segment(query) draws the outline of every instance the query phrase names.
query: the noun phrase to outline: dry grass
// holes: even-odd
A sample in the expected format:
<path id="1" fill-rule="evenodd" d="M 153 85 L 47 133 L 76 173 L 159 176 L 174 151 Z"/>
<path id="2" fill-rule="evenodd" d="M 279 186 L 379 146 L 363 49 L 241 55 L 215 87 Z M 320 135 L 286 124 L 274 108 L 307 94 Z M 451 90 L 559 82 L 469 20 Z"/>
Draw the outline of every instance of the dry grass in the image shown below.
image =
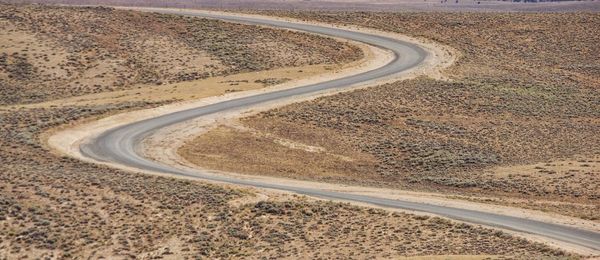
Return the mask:
<path id="1" fill-rule="evenodd" d="M 430 11 L 493 12 L 551 12 L 600 11 L 600 5 L 595 1 L 548 1 L 544 0 L 536 2 L 486 0 L 481 1 L 461 0 L 457 1 L 419 0 L 405 0 L 401 1 L 379 0 L 269 0 L 218 0 L 182 0 L 167 2 L 158 2 L 154 0 L 104 0 L 100 2 L 105 5 L 126 6 L 134 5 L 139 6 L 179 8 L 208 9 L 247 10 L 300 10 L 375 11 L 379 12 L 388 11 L 400 12 L 413 11 Z M 80 4 L 95 5 L 99 4 L 98 0 L 3 0 L 9 3 L 21 3 L 26 2 L 60 4 Z"/>
<path id="2" fill-rule="evenodd" d="M 520 258 L 556 257 L 561 258 L 578 257 L 493 230 L 444 220 L 356 207 L 345 204 L 313 201 L 286 196 L 261 202 L 250 199 L 254 195 L 251 191 L 191 181 L 129 173 L 56 155 L 41 143 L 41 134 L 48 129 L 90 117 L 99 117 L 128 110 L 157 106 L 164 103 L 138 101 L 134 102 L 115 102 L 108 104 L 60 107 L 14 108 L 0 113 L 0 259 L 73 258 L 173 258 L 294 258 L 359 258 L 432 255 L 501 255 Z M 25 7 L 2 6 L 2 24 L 16 23 L 39 27 L 44 24 L 35 19 L 57 18 L 57 21 L 42 20 L 50 24 L 67 26 L 49 27 L 43 30 L 57 29 L 55 39 L 39 30 L 32 39 L 28 33 L 15 46 L 52 46 L 72 32 L 77 41 L 65 38 L 64 54 L 70 57 L 81 57 L 81 49 L 89 44 L 95 47 L 85 52 L 102 53 L 106 46 L 95 40 L 90 40 L 91 35 L 121 35 L 117 32 L 108 33 L 107 28 L 123 30 L 136 37 L 125 41 L 114 41 L 114 54 L 124 50 L 117 43 L 132 44 L 148 33 L 147 28 L 140 28 L 140 23 L 152 25 L 156 22 L 214 30 L 209 35 L 227 38 L 231 30 L 258 34 L 256 28 L 229 25 L 224 23 L 119 11 L 109 9 Z M 3 82 L 14 89 L 3 88 L 3 103 L 29 102 L 54 98 L 59 95 L 74 95 L 72 88 L 56 89 L 47 86 L 27 87 L 43 78 L 56 85 L 58 81 L 50 74 L 43 77 L 33 67 L 43 68 L 47 65 L 35 65 L 34 61 L 46 62 L 41 51 L 34 59 L 27 55 L 6 55 L 2 73 L 14 76 Z M 138 73 L 136 69 L 120 67 L 111 57 L 91 60 L 100 67 L 117 66 L 107 72 L 104 78 L 117 78 L 125 72 Z M 260 34 L 306 37 L 299 34 L 261 29 Z M 29 26 L 2 30 L 3 35 L 20 34 Z M 167 71 L 158 70 L 157 79 L 166 82 L 172 79 Z M 143 57 L 142 49 L 126 49 L 130 57 Z M 239 42 L 228 40 L 218 43 L 227 48 L 237 48 Z M 85 67 L 78 63 L 69 63 L 73 71 L 73 79 L 79 77 L 75 72 Z M 129 21 L 133 26 L 113 28 L 117 21 Z M 83 91 L 107 91 L 112 90 L 86 86 Z M 252 52 L 249 61 L 260 61 L 261 55 Z M 334 61 L 337 54 L 345 55 L 345 49 L 322 61 Z M 224 59 L 219 59 L 219 68 L 229 68 Z M 278 80 L 266 79 L 256 84 L 270 84 Z M 316 53 L 329 48 L 325 45 L 314 48 Z M 189 31 L 190 35 L 179 35 L 179 39 L 194 36 L 195 31 Z M 318 40 L 310 44 L 325 44 L 322 38 Z M 172 43 L 187 46 L 185 40 Z"/>
<path id="3" fill-rule="evenodd" d="M 387 13 L 349 12 L 303 12 L 265 11 L 260 13 L 321 21 L 329 23 L 352 24 L 430 39 L 453 47 L 461 51 L 463 55 L 458 64 L 448 71 L 448 75 L 457 80 L 468 80 L 477 82 L 494 83 L 498 82 L 519 87 L 523 87 L 535 84 L 545 87 L 567 87 L 598 88 L 600 83 L 598 76 L 600 72 L 598 56 L 600 36 L 597 29 L 600 22 L 600 16 L 596 13 L 561 13 L 547 14 L 523 13 Z"/>
<path id="4" fill-rule="evenodd" d="M 323 98 L 270 111 L 242 120 L 243 124 L 254 132 L 252 140 L 244 130 L 228 134 L 226 139 L 217 139 L 220 129 L 182 148 L 182 154 L 190 161 L 212 168 L 261 174 L 417 190 L 434 191 L 474 196 L 498 197 L 497 203 L 520 205 L 595 220 L 600 220 L 600 179 L 598 161 L 600 146 L 597 136 L 600 131 L 600 82 L 599 35 L 600 16 L 596 14 L 538 14 L 410 13 L 404 14 L 376 13 L 267 12 L 273 14 L 337 23 L 353 24 L 433 39 L 460 50 L 463 56 L 447 73 L 452 82 L 421 78 Z M 537 171 L 514 168 L 511 174 L 497 174 L 509 167 L 542 163 L 554 164 L 558 160 L 584 161 L 575 164 L 589 164 L 587 168 Z M 272 142 L 277 138 L 320 148 L 317 152 L 300 151 Z M 226 154 L 222 148 L 231 145 L 240 148 L 236 153 Z M 513 200 L 520 201 L 532 199 L 531 203 L 513 204 Z M 214 155 L 221 156 L 210 161 L 204 159 Z M 271 159 L 275 150 L 280 159 Z M 251 155 L 235 157 L 243 152 Z"/>
<path id="5" fill-rule="evenodd" d="M 538 244 L 515 238 L 502 232 L 449 221 L 438 218 L 422 217 L 363 208 L 338 203 L 318 202 L 307 200 L 249 202 L 238 206 L 231 202 L 253 195 L 247 191 L 196 182 L 124 172 L 55 155 L 39 144 L 39 134 L 46 129 L 78 119 L 112 111 L 159 105 L 134 103 L 99 107 L 78 107 L 59 109 L 31 109 L 7 112 L 0 118 L 1 131 L 0 146 L 0 245 L 0 257 L 11 259 L 18 257 L 94 258 L 139 257 L 174 258 L 200 256 L 210 258 L 308 257 L 315 258 L 345 257 L 349 258 L 409 256 L 438 254 L 467 255 L 502 255 L 521 258 L 553 257 L 566 258 L 574 257 Z"/>
<path id="6" fill-rule="evenodd" d="M 359 173 L 368 171 L 375 167 L 376 161 L 374 157 L 367 154 L 348 150 L 344 153 L 336 150 L 336 154 L 329 153 L 323 146 L 309 146 L 289 140 L 265 135 L 260 132 L 253 132 L 243 129 L 226 126 L 222 126 L 202 135 L 182 147 L 178 152 L 193 163 L 209 168 L 229 171 L 295 178 L 300 178 L 325 181 L 339 181 L 343 182 L 347 179 L 358 179 L 365 176 Z M 223 149 L 223 147 L 232 147 L 235 149 Z M 302 165 L 297 164 L 302 161 Z"/>
<path id="7" fill-rule="evenodd" d="M 151 86 L 202 79 L 217 75 L 225 75 L 283 67 L 319 64 L 337 64 L 359 59 L 362 54 L 356 47 L 330 39 L 302 33 L 229 23 L 214 20 L 101 8 L 75 8 L 26 5 L 0 5 L 0 76 L 1 82 L 0 105 L 36 102 L 79 95 Z"/>

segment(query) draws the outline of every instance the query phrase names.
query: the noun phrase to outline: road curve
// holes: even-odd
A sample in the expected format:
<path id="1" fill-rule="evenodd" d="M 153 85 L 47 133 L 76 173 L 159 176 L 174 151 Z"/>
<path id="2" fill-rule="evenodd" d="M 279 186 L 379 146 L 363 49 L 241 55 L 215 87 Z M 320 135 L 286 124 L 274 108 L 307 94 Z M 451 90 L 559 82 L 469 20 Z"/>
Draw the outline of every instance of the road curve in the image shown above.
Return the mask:
<path id="1" fill-rule="evenodd" d="M 191 12 L 175 10 L 163 10 L 159 12 L 226 20 L 240 23 L 260 25 L 304 31 L 357 41 L 389 50 L 395 54 L 395 58 L 389 63 L 377 69 L 340 79 L 289 89 L 275 91 L 231 100 L 186 110 L 136 122 L 109 130 L 81 145 L 80 150 L 84 156 L 100 161 L 115 163 L 139 169 L 188 177 L 255 187 L 282 190 L 327 199 L 360 202 L 385 207 L 426 212 L 462 221 L 532 234 L 578 246 L 594 250 L 600 250 L 600 233 L 561 225 L 485 212 L 412 202 L 307 188 L 290 186 L 209 174 L 193 170 L 174 168 L 142 157 L 138 152 L 140 143 L 147 137 L 158 130 L 184 121 L 220 112 L 243 109 L 268 102 L 313 94 L 328 90 L 342 89 L 352 85 L 362 84 L 414 68 L 424 61 L 428 53 L 416 44 L 376 35 L 334 28 L 242 16 Z"/>

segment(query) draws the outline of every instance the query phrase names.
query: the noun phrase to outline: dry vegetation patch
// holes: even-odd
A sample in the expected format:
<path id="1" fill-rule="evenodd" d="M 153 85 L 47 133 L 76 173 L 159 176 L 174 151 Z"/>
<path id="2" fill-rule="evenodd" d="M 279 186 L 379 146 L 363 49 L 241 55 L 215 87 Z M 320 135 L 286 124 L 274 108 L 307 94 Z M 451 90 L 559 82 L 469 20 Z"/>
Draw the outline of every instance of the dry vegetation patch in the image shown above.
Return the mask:
<path id="1" fill-rule="evenodd" d="M 63 107 L 13 108 L 0 113 L 0 259 L 75 258 L 247 258 L 356 258 L 431 255 L 501 255 L 520 258 L 538 258 L 542 257 L 575 258 L 575 256 L 493 230 L 444 220 L 356 207 L 345 204 L 306 200 L 249 202 L 244 204 L 235 203 L 253 195 L 251 191 L 192 181 L 130 173 L 57 155 L 41 144 L 41 133 L 57 126 L 74 123 L 84 118 L 105 116 L 116 112 L 159 106 L 165 102 L 114 102 L 105 104 Z M 0 10 L 2 56 L 0 60 L 2 82 L 2 104 L 13 104 L 129 87 L 146 80 L 168 82 L 204 76 L 203 72 L 216 74 L 314 62 L 335 62 L 357 58 L 347 53 L 356 53 L 349 47 L 321 38 L 288 32 L 233 25 L 209 20 L 193 19 L 99 8 L 64 8 L 40 6 L 3 6 Z M 283 53 L 264 53 L 260 43 L 276 37 L 287 44 Z M 82 83 L 91 78 L 100 80 L 97 86 Z M 159 56 L 151 55 L 169 50 L 174 52 Z M 274 84 L 275 79 L 266 79 L 262 84 Z M 209 50 L 211 45 L 228 51 Z M 195 68 L 207 62 L 215 66 Z M 189 56 L 181 61 L 175 54 Z M 181 79 L 179 72 L 191 73 Z M 299 59 L 283 59 L 293 54 Z M 220 39 L 211 43 L 207 36 Z M 258 39 L 255 47 L 251 39 Z"/>
<path id="2" fill-rule="evenodd" d="M 502 232 L 453 222 L 439 218 L 424 217 L 356 207 L 345 204 L 304 200 L 294 201 L 266 201 L 237 205 L 231 202 L 252 194 L 248 191 L 190 181 L 125 172 L 56 155 L 40 145 L 40 134 L 48 128 L 86 117 L 113 111 L 160 105 L 156 104 L 131 103 L 119 105 L 54 109 L 31 109 L 7 112 L 0 118 L 1 131 L 0 148 L 0 257 L 7 258 L 103 258 L 125 257 L 179 258 L 199 256 L 209 258 L 293 258 L 304 257 L 327 258 L 343 256 L 349 258 L 409 256 L 439 254 L 468 255 L 502 255 L 521 258 L 546 257 L 571 258 L 575 257 L 539 244 L 516 238 Z"/>
<path id="3" fill-rule="evenodd" d="M 600 15 L 596 13 L 424 13 L 346 12 L 270 12 L 266 11 L 262 13 L 331 23 L 349 24 L 390 31 L 433 40 L 453 47 L 461 51 L 463 55 L 456 66 L 449 70 L 447 74 L 456 79 L 489 82 L 502 82 L 518 86 L 537 84 L 550 87 L 572 86 L 598 88 L 600 81 L 597 77 L 600 73 L 598 48 Z"/>
<path id="4" fill-rule="evenodd" d="M 534 199 L 526 206 L 594 220 L 600 220 L 600 177 L 598 168 L 600 119 L 600 44 L 600 15 L 591 13 L 549 14 L 452 13 L 372 13 L 266 12 L 272 14 L 333 23 L 352 24 L 432 39 L 456 48 L 463 54 L 457 64 L 446 72 L 452 82 L 421 78 L 323 98 L 270 111 L 242 120 L 243 124 L 267 136 L 292 140 L 306 145 L 322 147 L 328 153 L 351 158 L 342 163 L 337 157 L 310 155 L 294 156 L 296 152 L 274 144 L 268 140 L 248 140 L 247 134 L 240 132 L 234 141 L 191 142 L 181 150 L 184 157 L 196 164 L 229 171 L 235 163 L 244 173 L 273 175 L 418 190 L 446 192 L 477 196 L 483 195 L 500 198 L 496 203 L 519 205 L 509 200 Z M 499 168 L 542 163 L 555 164 L 557 160 L 581 161 L 590 166 L 585 169 L 567 169 L 558 173 L 551 170 L 530 172 L 518 170 L 510 174 L 498 174 Z M 222 142 L 235 143 L 247 156 L 238 158 L 218 152 L 219 148 L 213 145 Z M 296 159 L 296 171 L 281 170 L 281 159 L 290 164 Z M 220 154 L 223 164 L 204 159 L 212 154 Z M 278 151 L 280 159 L 262 160 L 273 151 Z"/>
<path id="5" fill-rule="evenodd" d="M 215 20 L 102 8 L 64 7 L 25 5 L 0 5 L 0 76 L 1 82 L 0 105 L 36 102 L 73 96 L 202 79 L 212 76 L 271 69 L 280 67 L 316 64 L 337 64 L 359 59 L 363 54 L 354 46 L 331 39 L 303 33 L 230 23 Z"/>

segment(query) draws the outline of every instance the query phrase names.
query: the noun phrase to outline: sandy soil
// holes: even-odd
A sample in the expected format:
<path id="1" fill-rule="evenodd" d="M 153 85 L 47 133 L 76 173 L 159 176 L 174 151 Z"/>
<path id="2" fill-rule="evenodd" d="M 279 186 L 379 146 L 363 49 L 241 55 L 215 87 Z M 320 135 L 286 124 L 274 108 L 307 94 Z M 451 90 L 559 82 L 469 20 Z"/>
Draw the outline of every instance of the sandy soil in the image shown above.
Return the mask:
<path id="1" fill-rule="evenodd" d="M 235 24 L 217 20 L 195 19 L 188 17 L 101 7 L 68 7 L 25 5 L 0 5 L 0 109 L 17 108 L 23 104 L 44 103 L 25 107 L 40 107 L 57 105 L 81 105 L 80 99 L 104 100 L 121 97 L 111 101 L 154 99 L 158 96 L 166 100 L 180 100 L 204 91 L 209 95 L 216 95 L 220 91 L 240 91 L 238 79 L 223 79 L 223 86 L 206 87 L 207 84 L 218 84 L 201 81 L 208 78 L 244 73 L 321 64 L 335 65 L 358 60 L 362 54 L 358 49 L 332 38 L 256 26 Z M 271 78 L 255 78 L 246 87 L 256 87 L 281 81 L 287 78 Z M 174 87 L 183 88 L 172 93 L 166 91 Z M 195 81 L 190 89 L 189 81 Z M 130 26 L 123 27 L 124 22 Z"/>
<path id="2" fill-rule="evenodd" d="M 403 12 L 410 11 L 479 12 L 549 12 L 600 11 L 600 4 L 596 1 L 565 1 L 530 3 L 489 0 L 478 1 L 464 0 L 455 1 L 409 0 L 395 1 L 385 0 L 313 0 L 309 1 L 303 0 L 218 0 L 183 0 L 172 2 L 163 2 L 144 0 L 105 0 L 101 2 L 107 5 L 136 5 L 178 8 L 228 9 L 245 10 L 249 9 L 272 10 L 295 10 L 348 11 L 386 11 Z M 94 0 L 26 0 L 30 2 L 71 4 L 75 2 L 81 4 L 99 4 Z M 25 0 L 4 0 L 15 3 L 21 3 Z"/>
<path id="3" fill-rule="evenodd" d="M 390 59 L 390 54 L 369 46 L 361 46 L 362 50 L 367 50 L 366 60 L 327 76 L 323 75 L 303 80 L 298 80 L 273 87 L 257 90 L 228 94 L 223 96 L 206 98 L 197 101 L 180 103 L 152 109 L 117 115 L 86 124 L 53 133 L 48 138 L 49 145 L 60 152 L 85 160 L 91 160 L 80 155 L 78 147 L 81 143 L 108 129 L 142 119 L 156 116 L 234 98 L 282 88 L 286 88 L 341 77 L 380 66 Z M 269 181 L 307 187 L 318 187 L 324 189 L 391 198 L 401 198 L 405 200 L 487 211 L 573 226 L 595 230 L 600 230 L 596 223 L 567 217 L 516 208 L 493 206 L 466 201 L 452 200 L 436 194 L 410 192 L 391 190 L 309 182 L 277 178 L 236 175 L 232 173 L 216 172 L 210 172 L 214 174 L 221 174 L 264 181 Z M 240 117 L 249 115 L 294 102 L 309 100 L 316 97 L 303 97 L 302 99 L 290 100 L 268 104 L 251 110 L 222 113 L 198 120 L 194 120 L 159 131 L 144 142 L 144 152 L 146 156 L 170 165 L 181 167 L 195 167 L 180 157 L 177 153 L 177 149 L 185 140 L 202 133 L 220 124 L 229 123 Z M 419 43 L 432 53 L 423 65 L 414 70 L 367 85 L 356 86 L 347 90 L 366 87 L 403 79 L 413 78 L 419 75 L 428 75 L 440 79 L 444 78 L 443 69 L 451 65 L 460 55 L 452 49 L 427 41 L 417 40 L 396 34 L 376 31 L 379 33 L 388 36 Z M 555 246 L 583 254 L 595 253 L 582 248 L 574 248 L 538 237 L 527 235 L 525 237 L 538 241 L 548 242 Z M 377 32 L 356 27 L 343 27 L 352 30 Z M 270 191 L 262 194 L 272 194 L 274 191 Z M 110 165 L 115 167 L 124 168 L 118 165 Z"/>
<path id="4" fill-rule="evenodd" d="M 79 153 L 79 145 L 83 141 L 90 138 L 108 129 L 133 122 L 195 107 L 211 104 L 227 100 L 281 89 L 294 87 L 308 84 L 342 77 L 358 73 L 362 71 L 366 71 L 384 64 L 392 58 L 391 54 L 363 44 L 356 43 L 365 53 L 364 59 L 329 70 L 324 73 L 314 73 L 309 77 L 300 79 L 299 77 L 294 80 L 275 86 L 248 91 L 240 92 L 233 92 L 218 96 L 210 96 L 196 100 L 172 104 L 152 109 L 143 110 L 120 114 L 89 123 L 89 122 L 72 126 L 66 126 L 62 129 L 57 129 L 46 135 L 48 139 L 47 140 L 51 147 L 57 150 L 84 160 L 88 160 Z M 272 75 L 272 71 L 254 73 L 250 75 L 262 74 L 265 75 Z M 85 99 L 79 100 L 78 99 L 74 102 L 85 102 Z M 244 78 L 246 77 L 238 75 L 233 77 L 240 77 Z"/>
<path id="5" fill-rule="evenodd" d="M 596 133 L 600 131 L 598 101 L 598 63 L 596 58 L 598 37 L 592 30 L 600 23 L 599 16 L 588 13 L 566 14 L 424 13 L 260 12 L 260 14 L 278 15 L 337 24 L 351 24 L 433 39 L 462 51 L 464 56 L 446 72 L 454 81 L 436 81 L 425 77 L 332 96 L 280 108 L 242 119 L 242 124 L 253 131 L 230 130 L 231 134 L 217 129 L 197 138 L 198 142 L 190 142 L 182 149 L 190 152 L 187 159 L 206 168 L 256 175 L 276 176 L 317 181 L 464 195 L 475 197 L 497 197 L 488 203 L 523 207 L 566 215 L 598 222 L 600 218 L 600 178 L 598 164 L 583 168 L 557 169 L 533 164 L 565 164 L 560 160 L 571 160 L 569 167 L 596 161 L 599 153 Z M 273 136 L 325 149 L 326 153 L 311 152 L 288 148 L 273 141 Z M 524 168 L 504 169 L 512 174 L 496 174 L 494 167 L 532 165 Z M 232 153 L 222 147 L 239 146 Z M 354 159 L 344 162 L 338 155 Z M 518 201 L 506 203 L 506 199 Z"/>
<path id="6" fill-rule="evenodd" d="M 132 92 L 130 97 L 122 97 L 125 103 L 111 98 L 91 97 L 68 106 L 59 102 L 48 106 L 0 111 L 0 221 L 0 259 L 41 259 L 84 258 L 88 259 L 157 258 L 172 259 L 193 258 L 226 259 L 237 258 L 268 259 L 395 258 L 441 255 L 445 257 L 464 258 L 478 255 L 517 258 L 570 257 L 567 253 L 499 231 L 433 217 L 400 213 L 336 202 L 318 201 L 294 194 L 264 191 L 259 194 L 250 189 L 232 185 L 215 184 L 127 171 L 83 161 L 50 151 L 40 134 L 62 125 L 73 126 L 119 113 L 169 104 L 174 101 L 157 102 L 180 87 L 157 92 L 153 95 L 139 94 L 151 101 L 144 101 Z M 256 87 L 271 86 L 282 82 L 282 78 L 274 78 L 269 73 L 267 78 L 259 78 Z M 246 87 L 243 79 L 233 80 L 226 79 L 221 90 Z M 83 28 L 97 28 L 97 22 L 90 25 L 75 23 Z M 354 57 L 362 57 L 357 48 L 352 47 Z M 7 97 L 11 98 L 20 93 L 7 91 Z M 189 95 L 199 94 L 190 86 Z M 180 92 L 181 98 L 195 99 Z M 114 17 L 110 16 L 103 21 L 112 21 Z M 318 73 L 331 72 L 324 69 Z M 247 37 L 256 37 L 250 32 Z"/>
<path id="7" fill-rule="evenodd" d="M 39 109 L 8 112 L 0 119 L 5 130 L 0 141 L 0 153 L 0 222 L 0 258 L 15 259 L 26 255 L 30 258 L 59 258 L 63 256 L 71 258 L 127 258 L 140 257 L 147 253 L 154 257 L 169 255 L 192 258 L 201 255 L 211 259 L 254 258 L 298 259 L 303 258 L 378 258 L 389 259 L 393 257 L 440 255 L 498 255 L 511 258 L 569 257 L 564 252 L 498 231 L 434 217 L 420 216 L 326 201 L 316 201 L 304 196 L 274 193 L 266 200 L 254 201 L 255 192 L 238 186 L 209 184 L 205 182 L 157 176 L 126 171 L 52 154 L 39 143 L 39 133 L 68 122 L 76 122 L 77 118 L 105 114 L 111 109 L 122 111 L 154 107 L 147 104 L 119 104 L 108 108 L 104 106 L 54 109 Z"/>
<path id="8" fill-rule="evenodd" d="M 155 86 L 147 86 L 142 90 L 136 89 L 99 93 L 67 98 L 32 104 L 25 104 L 5 106 L 0 106 L 0 110 L 5 110 L 27 108 L 60 107 L 93 105 L 120 102 L 133 101 L 182 101 L 197 100 L 202 98 L 223 95 L 228 93 L 258 89 L 266 87 L 263 81 L 268 80 L 293 81 L 317 76 L 322 74 L 326 71 L 335 71 L 343 69 L 349 65 L 308 65 L 306 66 L 292 67 L 222 76 L 212 77 L 205 79 Z"/>

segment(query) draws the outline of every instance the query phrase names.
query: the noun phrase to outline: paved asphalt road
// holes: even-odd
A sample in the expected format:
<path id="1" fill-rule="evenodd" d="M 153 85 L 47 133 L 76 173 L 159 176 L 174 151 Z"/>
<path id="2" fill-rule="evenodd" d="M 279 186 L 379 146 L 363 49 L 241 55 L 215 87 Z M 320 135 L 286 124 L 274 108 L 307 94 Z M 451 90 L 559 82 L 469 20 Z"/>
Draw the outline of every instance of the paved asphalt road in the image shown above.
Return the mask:
<path id="1" fill-rule="evenodd" d="M 533 234 L 600 251 L 600 233 L 559 225 L 490 213 L 398 200 L 387 199 L 307 188 L 281 185 L 276 183 L 267 183 L 207 174 L 200 171 L 184 170 L 171 167 L 144 158 L 136 152 L 138 145 L 143 139 L 159 129 L 187 120 L 219 112 L 247 108 L 272 101 L 294 98 L 301 96 L 313 95 L 325 90 L 338 89 L 384 77 L 415 67 L 425 59 L 427 52 L 414 44 L 376 35 L 355 32 L 332 28 L 263 19 L 209 14 L 203 14 L 175 10 L 161 12 L 220 19 L 236 22 L 300 30 L 359 41 L 390 50 L 397 55 L 395 59 L 383 67 L 360 74 L 326 82 L 236 99 L 174 113 L 133 123 L 107 131 L 88 143 L 81 146 L 81 150 L 84 155 L 102 161 L 107 161 L 141 169 L 221 182 L 265 188 L 289 191 L 305 195 L 340 201 L 356 201 L 386 207 L 426 212 L 458 220 Z"/>

